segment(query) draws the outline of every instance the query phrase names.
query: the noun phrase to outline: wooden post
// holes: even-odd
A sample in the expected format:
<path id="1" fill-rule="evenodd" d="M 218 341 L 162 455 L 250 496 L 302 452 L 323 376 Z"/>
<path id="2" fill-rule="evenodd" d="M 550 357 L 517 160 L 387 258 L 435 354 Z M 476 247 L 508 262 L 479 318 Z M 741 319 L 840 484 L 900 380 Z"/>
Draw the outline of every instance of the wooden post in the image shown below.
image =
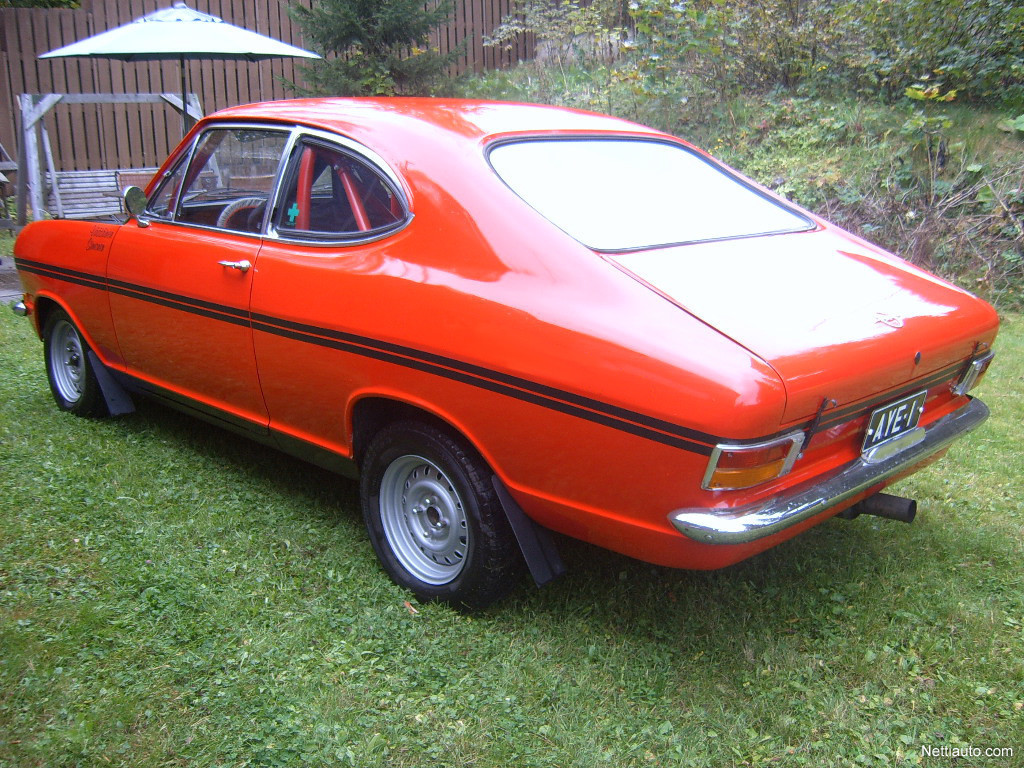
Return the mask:
<path id="1" fill-rule="evenodd" d="M 197 94 L 193 93 L 189 94 L 187 104 L 183 106 L 180 95 L 171 93 L 161 93 L 160 98 L 180 113 L 186 113 L 193 122 L 199 121 L 203 116 L 200 103 Z"/>
<path id="2" fill-rule="evenodd" d="M 16 191 L 17 222 L 20 227 L 27 223 L 27 207 L 31 205 L 34 219 L 40 219 L 45 211 L 44 187 L 42 179 L 38 132 L 37 126 L 48 111 L 58 103 L 73 104 L 105 104 L 168 103 L 192 120 L 200 120 L 203 116 L 197 94 L 186 94 L 187 101 L 183 103 L 181 97 L 175 94 L 117 94 L 95 93 L 75 94 L 49 93 L 40 95 L 20 94 L 22 139 L 19 143 L 18 175 Z M 57 183 L 57 176 L 47 131 L 42 125 L 41 134 L 47 167 L 53 181 L 55 198 L 58 216 L 63 216 L 63 206 Z"/>
<path id="3" fill-rule="evenodd" d="M 63 94 L 50 94 L 40 95 L 20 94 L 22 120 L 22 149 L 19 149 L 19 156 L 24 158 L 24 164 L 19 163 L 19 200 L 18 205 L 19 225 L 23 225 L 23 210 L 25 196 L 31 205 L 34 219 L 40 220 L 44 211 L 43 188 L 41 174 L 41 161 L 39 150 L 36 125 L 47 112 L 63 98 Z M 26 178 L 27 188 L 22 186 L 23 173 Z M 23 195 L 23 190 L 28 193 Z"/>
<path id="4" fill-rule="evenodd" d="M 28 190 L 27 175 L 27 148 L 24 136 L 25 103 L 30 97 L 22 93 L 19 97 L 21 105 L 23 134 L 21 139 L 18 143 L 18 165 L 19 169 L 16 186 L 16 220 L 19 227 L 25 226 L 27 222 L 27 194 Z"/>
<path id="5" fill-rule="evenodd" d="M 48 170 L 58 218 L 64 218 L 64 210 L 50 142 L 48 132 L 44 123 L 40 120 L 43 148 Z"/>
<path id="6" fill-rule="evenodd" d="M 35 121 L 33 117 L 34 97 L 23 93 L 20 97 L 22 120 L 22 137 L 21 141 L 18 184 L 19 196 L 18 205 L 19 225 L 24 225 L 27 220 L 25 216 L 26 203 L 31 206 L 33 218 L 39 220 L 42 209 L 39 188 L 40 182 L 38 148 L 35 126 Z"/>
<path id="7" fill-rule="evenodd" d="M 25 132 L 24 139 L 27 150 L 27 169 L 29 201 L 31 206 L 33 218 L 37 220 L 41 219 L 44 209 L 42 191 L 42 186 L 38 140 L 38 132 L 36 127 L 33 123 Z"/>

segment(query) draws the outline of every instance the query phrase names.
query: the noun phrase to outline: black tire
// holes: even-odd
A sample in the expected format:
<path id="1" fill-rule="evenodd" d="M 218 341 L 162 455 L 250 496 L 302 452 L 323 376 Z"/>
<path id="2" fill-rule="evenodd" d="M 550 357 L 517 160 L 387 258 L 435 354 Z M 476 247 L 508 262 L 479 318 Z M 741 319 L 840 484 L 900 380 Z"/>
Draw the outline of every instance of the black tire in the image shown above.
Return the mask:
<path id="1" fill-rule="evenodd" d="M 60 309 L 54 309 L 47 318 L 43 329 L 44 354 L 50 390 L 59 408 L 79 416 L 98 416 L 106 414 L 105 402 L 88 355 L 89 348 L 67 313 Z"/>
<path id="2" fill-rule="evenodd" d="M 412 591 L 420 600 L 445 602 L 461 609 L 482 609 L 510 592 L 523 562 L 513 533 L 491 483 L 492 473 L 480 457 L 459 439 L 426 423 L 408 421 L 394 423 L 381 430 L 370 443 L 362 463 L 360 490 L 363 514 L 373 548 L 386 571 L 397 584 Z"/>

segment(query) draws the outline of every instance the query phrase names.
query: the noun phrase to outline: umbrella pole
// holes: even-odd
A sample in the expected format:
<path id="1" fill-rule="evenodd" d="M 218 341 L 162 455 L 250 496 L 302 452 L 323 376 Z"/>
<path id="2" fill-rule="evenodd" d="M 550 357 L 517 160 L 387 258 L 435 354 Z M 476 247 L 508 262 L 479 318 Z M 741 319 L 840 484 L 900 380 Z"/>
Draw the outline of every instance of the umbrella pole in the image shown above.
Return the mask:
<path id="1" fill-rule="evenodd" d="M 182 101 L 181 115 L 182 119 L 183 135 L 187 133 L 191 127 L 190 120 L 187 109 L 187 90 L 185 60 L 183 53 L 179 58 Z"/>

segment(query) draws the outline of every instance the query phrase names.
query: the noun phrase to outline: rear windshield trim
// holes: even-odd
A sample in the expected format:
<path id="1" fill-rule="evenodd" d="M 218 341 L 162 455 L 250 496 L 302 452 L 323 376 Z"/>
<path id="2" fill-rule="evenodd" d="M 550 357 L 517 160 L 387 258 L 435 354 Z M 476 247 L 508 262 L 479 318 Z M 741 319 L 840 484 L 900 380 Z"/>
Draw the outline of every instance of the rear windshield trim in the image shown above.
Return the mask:
<path id="1" fill-rule="evenodd" d="M 486 161 L 497 178 L 516 195 L 546 220 L 592 251 L 608 254 L 629 253 L 717 242 L 808 232 L 818 229 L 817 223 L 800 209 L 768 193 L 717 160 L 682 142 L 663 137 L 623 133 L 533 135 L 502 138 L 486 145 Z M 806 226 L 789 229 L 747 233 L 618 248 L 596 247 L 581 240 L 565 230 L 535 207 L 512 187 L 501 175 L 491 160 L 492 151 L 507 145 L 540 142 L 551 143 L 560 141 L 577 143 L 592 141 L 603 141 L 640 142 L 664 145 L 684 151 L 764 200 L 803 221 Z"/>

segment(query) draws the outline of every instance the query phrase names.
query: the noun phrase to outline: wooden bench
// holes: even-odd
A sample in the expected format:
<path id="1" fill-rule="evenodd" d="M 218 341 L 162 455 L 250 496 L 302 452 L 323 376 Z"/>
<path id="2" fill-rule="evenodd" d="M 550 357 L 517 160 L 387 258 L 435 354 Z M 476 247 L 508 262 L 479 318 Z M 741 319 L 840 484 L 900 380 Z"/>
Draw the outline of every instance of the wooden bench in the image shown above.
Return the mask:
<path id="1" fill-rule="evenodd" d="M 63 217 L 70 219 L 104 217 L 123 213 L 122 202 L 123 190 L 129 186 L 144 186 L 157 170 L 155 168 L 93 171 L 65 171 L 56 173 L 56 187 L 59 192 Z M 48 210 L 53 214 L 59 210 L 56 199 L 52 192 L 54 180 L 47 174 L 51 192 L 48 202 Z"/>
<path id="2" fill-rule="evenodd" d="M 131 186 L 136 186 L 144 190 L 152 179 L 157 169 L 145 169 L 143 170 L 120 170 L 116 172 L 117 189 L 122 196 L 125 190 Z"/>

